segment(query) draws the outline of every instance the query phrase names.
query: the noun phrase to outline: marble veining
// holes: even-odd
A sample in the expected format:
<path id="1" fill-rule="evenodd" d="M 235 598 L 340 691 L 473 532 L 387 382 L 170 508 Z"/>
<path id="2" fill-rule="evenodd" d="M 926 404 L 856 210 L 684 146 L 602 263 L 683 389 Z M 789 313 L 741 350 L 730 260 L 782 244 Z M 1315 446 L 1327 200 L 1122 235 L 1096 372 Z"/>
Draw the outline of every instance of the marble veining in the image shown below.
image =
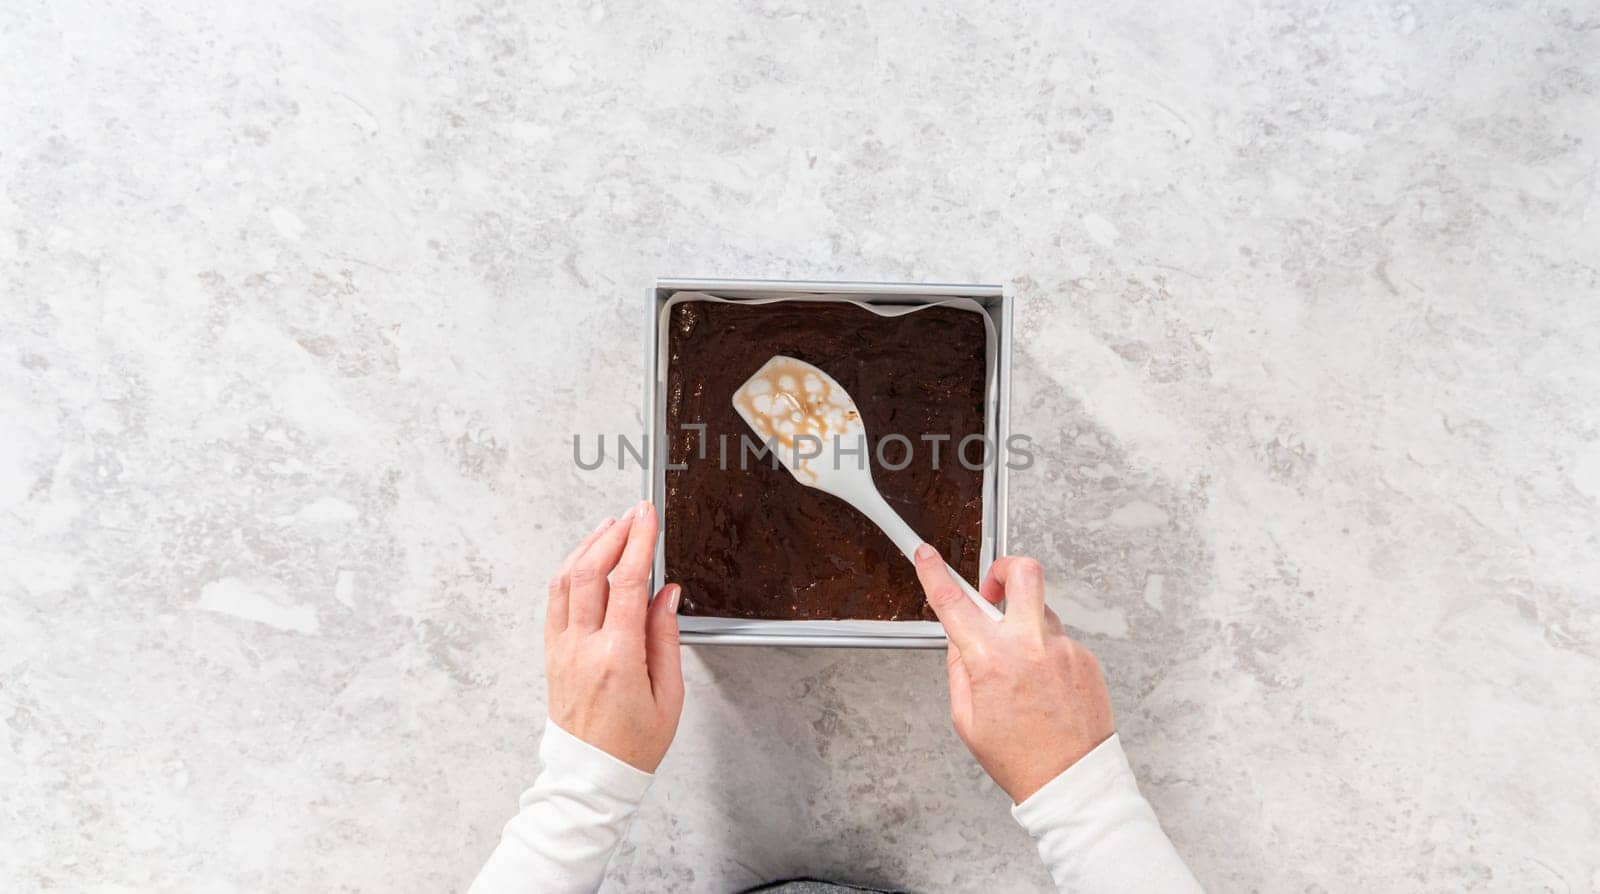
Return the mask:
<path id="1" fill-rule="evenodd" d="M 0 825 L 0 886 L 8 890 L 452 890 L 470 880 L 532 773 L 543 704 L 539 628 L 544 579 L 570 540 L 639 495 L 638 473 L 573 466 L 571 434 L 639 430 L 645 288 L 657 274 L 1009 282 L 1018 300 L 1015 427 L 1035 436 L 1039 461 L 1014 487 L 1014 545 L 1051 569 L 1051 603 L 1103 658 L 1122 734 L 1148 795 L 1197 874 L 1213 890 L 1600 890 L 1600 264 L 1596 200 L 1600 11 L 1593 3 L 1153 3 L 896 5 L 351 2 L 101 4 L 23 0 L 0 7 Z M 609 874 L 611 891 L 722 891 L 803 871 L 931 891 L 1044 890 L 1030 844 L 948 727 L 938 654 L 698 649 L 688 658 L 689 702 L 678 742 Z"/>

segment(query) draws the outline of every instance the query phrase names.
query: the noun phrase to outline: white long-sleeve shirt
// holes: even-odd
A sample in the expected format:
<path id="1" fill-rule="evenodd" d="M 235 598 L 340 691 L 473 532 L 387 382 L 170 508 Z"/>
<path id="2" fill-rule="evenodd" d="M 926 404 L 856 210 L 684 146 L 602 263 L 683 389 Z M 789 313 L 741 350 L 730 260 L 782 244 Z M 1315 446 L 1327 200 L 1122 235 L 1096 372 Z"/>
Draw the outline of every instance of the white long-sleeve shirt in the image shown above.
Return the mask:
<path id="1" fill-rule="evenodd" d="M 521 811 L 507 823 L 500 842 L 472 885 L 471 894 L 587 894 L 598 889 L 611 854 L 654 777 L 572 736 L 548 721 L 539 751 L 543 769 L 520 799 Z M 1060 892 L 1194 892 L 1202 890 L 1164 833 L 1140 791 L 1115 734 L 1011 811 L 1037 843 L 1038 851 Z"/>

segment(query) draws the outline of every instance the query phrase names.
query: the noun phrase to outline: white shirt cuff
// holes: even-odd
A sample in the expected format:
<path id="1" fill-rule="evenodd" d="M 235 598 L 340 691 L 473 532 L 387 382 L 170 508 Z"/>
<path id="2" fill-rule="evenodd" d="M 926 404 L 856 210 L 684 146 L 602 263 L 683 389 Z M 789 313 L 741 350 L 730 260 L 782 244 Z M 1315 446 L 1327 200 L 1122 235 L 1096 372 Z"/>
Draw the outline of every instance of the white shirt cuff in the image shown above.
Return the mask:
<path id="1" fill-rule="evenodd" d="M 1039 828 L 1056 823 L 1090 809 L 1121 776 L 1133 783 L 1132 770 L 1121 747 L 1118 734 L 1113 734 L 1012 810 L 1013 817 L 1032 834 Z"/>
<path id="2" fill-rule="evenodd" d="M 539 751 L 543 772 L 562 778 L 582 780 L 608 795 L 635 805 L 640 802 L 653 779 L 653 775 L 632 766 L 595 746 L 575 737 L 551 720 L 547 720 Z"/>
<path id="3" fill-rule="evenodd" d="M 1189 894 L 1202 890 L 1161 828 L 1157 818 L 1143 797 L 1115 733 L 1020 804 L 1013 807 L 1012 814 L 1035 840 L 1043 861 L 1060 891 L 1080 894 L 1138 891 L 1144 894 L 1167 892 Z"/>

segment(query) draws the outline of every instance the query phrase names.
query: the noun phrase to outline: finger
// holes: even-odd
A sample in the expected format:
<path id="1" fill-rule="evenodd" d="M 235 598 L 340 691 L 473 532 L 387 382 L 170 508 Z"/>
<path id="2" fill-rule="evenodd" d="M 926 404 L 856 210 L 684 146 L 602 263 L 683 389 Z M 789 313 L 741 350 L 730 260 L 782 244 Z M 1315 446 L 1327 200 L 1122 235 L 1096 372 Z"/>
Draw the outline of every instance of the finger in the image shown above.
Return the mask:
<path id="1" fill-rule="evenodd" d="M 564 574 L 568 573 L 580 555 L 593 543 L 595 539 L 615 522 L 614 518 L 608 516 L 600 522 L 598 526 L 585 537 L 564 559 L 559 568 L 559 573 Z"/>
<path id="2" fill-rule="evenodd" d="M 568 576 L 570 580 L 569 614 L 568 629 L 594 630 L 599 628 L 604 618 L 608 587 L 607 577 L 617 562 L 632 526 L 634 510 L 630 509 L 618 522 L 610 526 L 595 539 L 576 560 Z"/>
<path id="3" fill-rule="evenodd" d="M 569 611 L 570 570 L 578 557 L 599 535 L 614 523 L 614 519 L 608 516 L 570 552 L 558 568 L 556 575 L 550 580 L 546 609 L 545 631 L 547 640 L 567 627 Z"/>
<path id="4" fill-rule="evenodd" d="M 671 710 L 674 714 L 681 709 L 684 689 L 681 666 L 681 655 L 677 611 L 682 588 L 676 584 L 668 584 L 658 593 L 649 605 L 645 645 L 647 666 L 657 704 Z"/>
<path id="5" fill-rule="evenodd" d="M 990 631 L 993 625 L 969 599 L 965 593 L 956 583 L 939 554 L 931 545 L 924 543 L 914 553 L 914 562 L 919 580 L 923 587 L 927 599 L 946 631 L 948 638 L 962 649 L 977 645 Z"/>
<path id="6" fill-rule="evenodd" d="M 996 578 L 994 569 L 1002 563 L 1009 562 L 1009 557 L 1001 557 L 992 562 L 988 571 L 984 574 L 979 589 L 980 595 L 985 599 L 993 604 L 999 605 L 1005 598 L 1005 588 Z"/>
<path id="7" fill-rule="evenodd" d="M 657 515 L 652 505 L 646 500 L 634 507 L 633 522 L 619 560 L 611 573 L 605 615 L 604 626 L 608 629 L 616 629 L 636 638 L 644 636 L 647 607 L 649 603 L 649 587 L 658 529 Z"/>
<path id="8" fill-rule="evenodd" d="M 1044 580 L 1042 568 L 1036 560 L 1023 556 L 1008 556 L 994 560 L 984 584 L 985 595 L 994 588 L 1000 589 L 1007 603 L 1006 617 L 1010 622 L 1033 626 L 1045 626 Z"/>

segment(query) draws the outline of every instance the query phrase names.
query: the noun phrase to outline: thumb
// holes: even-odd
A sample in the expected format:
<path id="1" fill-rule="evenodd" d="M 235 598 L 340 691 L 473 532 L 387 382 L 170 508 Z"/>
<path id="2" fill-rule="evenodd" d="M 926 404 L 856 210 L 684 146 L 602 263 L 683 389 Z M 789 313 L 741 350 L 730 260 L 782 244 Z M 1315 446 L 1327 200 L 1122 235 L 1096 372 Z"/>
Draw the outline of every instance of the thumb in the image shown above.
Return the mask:
<path id="1" fill-rule="evenodd" d="M 944 627 L 950 640 L 963 650 L 978 644 L 985 632 L 985 626 L 993 626 L 956 583 L 941 556 L 931 545 L 924 543 L 916 549 L 913 560 L 928 602 Z"/>
<path id="2" fill-rule="evenodd" d="M 684 687 L 682 675 L 679 631 L 677 611 L 682 588 L 676 584 L 669 584 L 660 590 L 650 604 L 648 610 L 645 642 L 647 667 L 653 691 L 658 702 L 669 701 L 675 710 L 681 709 Z"/>

